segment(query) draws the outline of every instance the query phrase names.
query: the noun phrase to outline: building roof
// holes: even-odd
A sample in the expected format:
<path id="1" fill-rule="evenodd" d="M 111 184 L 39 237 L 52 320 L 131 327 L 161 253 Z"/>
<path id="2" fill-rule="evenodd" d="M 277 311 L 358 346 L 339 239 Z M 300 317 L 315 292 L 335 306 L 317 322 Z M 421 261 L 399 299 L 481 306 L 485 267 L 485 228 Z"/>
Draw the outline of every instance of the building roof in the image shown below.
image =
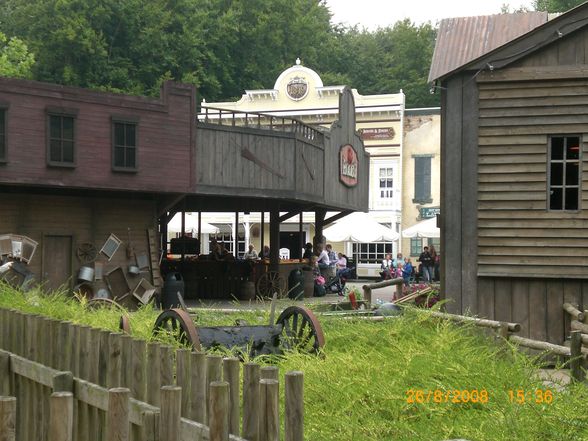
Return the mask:
<path id="1" fill-rule="evenodd" d="M 432 82 L 449 74 L 468 63 L 521 36 L 542 25 L 548 21 L 548 14 L 544 12 L 528 12 L 526 13 L 503 14 L 484 16 L 451 18 L 443 19 L 440 23 L 428 81 Z"/>

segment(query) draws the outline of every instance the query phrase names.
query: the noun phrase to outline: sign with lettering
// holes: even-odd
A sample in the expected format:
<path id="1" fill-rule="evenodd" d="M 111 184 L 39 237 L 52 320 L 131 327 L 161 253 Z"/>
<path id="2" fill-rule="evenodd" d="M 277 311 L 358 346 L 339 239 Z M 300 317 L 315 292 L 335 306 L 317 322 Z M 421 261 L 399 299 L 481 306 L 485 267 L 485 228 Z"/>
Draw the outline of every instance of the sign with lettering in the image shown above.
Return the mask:
<path id="1" fill-rule="evenodd" d="M 386 128 L 366 128 L 360 129 L 360 133 L 362 140 L 389 140 L 393 139 L 395 135 L 395 130 L 391 127 Z"/>
<path id="2" fill-rule="evenodd" d="M 341 147 L 339 155 L 340 171 L 340 181 L 345 185 L 349 187 L 353 187 L 357 185 L 358 181 L 358 159 L 356 151 L 349 143 Z"/>
<path id="3" fill-rule="evenodd" d="M 428 219 L 434 217 L 439 214 L 440 214 L 440 208 L 438 207 L 422 207 L 424 208 L 420 208 L 420 218 L 423 219 Z"/>

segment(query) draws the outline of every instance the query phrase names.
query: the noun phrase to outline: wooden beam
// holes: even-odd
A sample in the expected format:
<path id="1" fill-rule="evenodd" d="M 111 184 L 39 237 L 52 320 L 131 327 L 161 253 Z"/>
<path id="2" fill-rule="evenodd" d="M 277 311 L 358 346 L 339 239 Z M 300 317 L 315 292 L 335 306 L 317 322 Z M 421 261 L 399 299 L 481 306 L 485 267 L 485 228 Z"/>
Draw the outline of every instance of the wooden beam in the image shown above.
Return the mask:
<path id="1" fill-rule="evenodd" d="M 298 211 L 292 211 L 285 214 L 279 217 L 278 219 L 280 223 L 295 216 L 302 213 L 301 212 L 301 211 L 296 210 Z"/>
<path id="2" fill-rule="evenodd" d="M 159 217 L 163 216 L 166 212 L 170 211 L 186 197 L 185 193 L 174 197 L 167 197 L 165 198 L 166 200 L 161 207 L 158 207 L 158 217 Z"/>

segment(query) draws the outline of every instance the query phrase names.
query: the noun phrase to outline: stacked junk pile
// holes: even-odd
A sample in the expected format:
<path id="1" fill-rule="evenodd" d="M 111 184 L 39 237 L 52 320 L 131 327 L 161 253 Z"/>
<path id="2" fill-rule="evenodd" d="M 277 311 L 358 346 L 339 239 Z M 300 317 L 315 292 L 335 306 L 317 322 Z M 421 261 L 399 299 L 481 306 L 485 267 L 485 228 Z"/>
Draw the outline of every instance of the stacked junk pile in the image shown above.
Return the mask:
<path id="1" fill-rule="evenodd" d="M 77 245 L 76 253 L 80 266 L 77 272 L 77 282 L 73 289 L 74 293 L 93 302 L 115 302 L 129 309 L 135 309 L 139 306 L 150 302 L 160 290 L 162 282 L 157 263 L 157 256 L 152 263 L 154 251 L 136 253 L 131 243 L 129 230 L 129 239 L 126 246 L 126 268 L 109 264 L 123 243 L 115 234 L 110 235 L 99 250 L 89 241 Z M 0 279 L 26 292 L 34 283 L 34 274 L 29 270 L 28 265 L 38 244 L 26 236 L 9 234 L 0 236 Z M 147 230 L 150 249 L 153 248 L 154 237 L 153 231 Z"/>

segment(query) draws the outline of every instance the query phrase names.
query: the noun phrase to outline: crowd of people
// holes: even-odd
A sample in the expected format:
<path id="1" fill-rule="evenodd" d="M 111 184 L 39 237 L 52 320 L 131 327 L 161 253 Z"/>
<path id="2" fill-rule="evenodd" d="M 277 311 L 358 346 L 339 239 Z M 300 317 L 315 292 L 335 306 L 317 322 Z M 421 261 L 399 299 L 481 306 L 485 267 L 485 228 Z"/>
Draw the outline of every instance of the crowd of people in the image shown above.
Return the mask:
<path id="1" fill-rule="evenodd" d="M 398 253 L 395 259 L 392 259 L 392 255 L 389 252 L 381 264 L 381 272 L 380 274 L 383 279 L 398 278 L 403 278 L 406 285 L 417 279 L 428 283 L 440 280 L 439 274 L 440 258 L 433 245 L 429 246 L 425 246 L 417 261 L 421 264 L 417 268 L 413 264 L 411 258 L 407 257 L 403 257 L 402 253 Z"/>

